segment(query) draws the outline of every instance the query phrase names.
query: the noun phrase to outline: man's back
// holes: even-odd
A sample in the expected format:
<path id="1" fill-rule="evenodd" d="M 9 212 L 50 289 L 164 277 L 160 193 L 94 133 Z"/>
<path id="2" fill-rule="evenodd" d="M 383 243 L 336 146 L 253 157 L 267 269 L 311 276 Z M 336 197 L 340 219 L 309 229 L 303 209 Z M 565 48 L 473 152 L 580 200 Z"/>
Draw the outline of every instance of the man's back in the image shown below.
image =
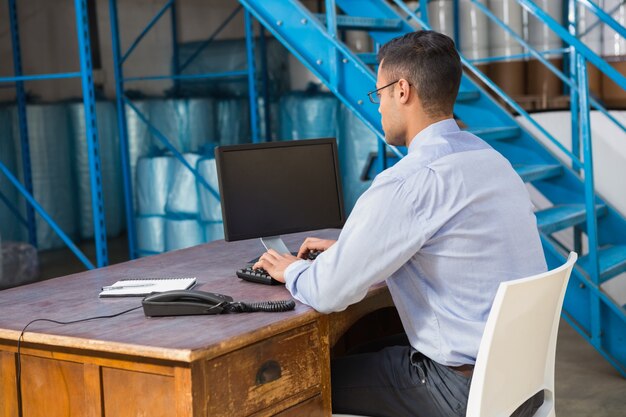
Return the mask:
<path id="1" fill-rule="evenodd" d="M 393 181 L 415 208 L 415 215 L 410 225 L 404 224 L 395 232 L 400 233 L 421 235 L 421 245 L 408 262 L 387 280 L 388 285 L 401 314 L 411 345 L 424 354 L 440 363 L 453 366 L 474 362 L 485 322 L 499 283 L 545 271 L 546 265 L 531 204 L 526 188 L 507 160 L 477 137 L 459 130 L 454 121 L 450 119 L 430 126 L 412 142 L 408 155 L 395 166 L 381 174 L 376 180 L 382 182 Z"/>

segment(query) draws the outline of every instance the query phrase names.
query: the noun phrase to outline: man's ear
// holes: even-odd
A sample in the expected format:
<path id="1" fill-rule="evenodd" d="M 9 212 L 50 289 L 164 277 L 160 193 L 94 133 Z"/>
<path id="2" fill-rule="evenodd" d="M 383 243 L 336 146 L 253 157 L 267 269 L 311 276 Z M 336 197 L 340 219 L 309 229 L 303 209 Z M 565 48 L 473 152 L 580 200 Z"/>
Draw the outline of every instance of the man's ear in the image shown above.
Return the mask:
<path id="1" fill-rule="evenodd" d="M 404 104 L 407 103 L 410 97 L 411 91 L 410 84 L 404 79 L 400 79 L 398 83 L 398 97 L 400 101 L 400 103 Z"/>

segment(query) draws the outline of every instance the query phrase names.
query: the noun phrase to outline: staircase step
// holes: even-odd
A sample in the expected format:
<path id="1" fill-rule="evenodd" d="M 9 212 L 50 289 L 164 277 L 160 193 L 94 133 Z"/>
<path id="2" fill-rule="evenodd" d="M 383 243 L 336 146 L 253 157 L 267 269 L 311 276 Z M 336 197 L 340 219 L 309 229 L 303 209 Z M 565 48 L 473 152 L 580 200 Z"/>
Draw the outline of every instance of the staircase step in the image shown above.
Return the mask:
<path id="1" fill-rule="evenodd" d="M 556 165 L 515 165 L 513 166 L 515 170 L 524 182 L 530 182 L 547 179 L 561 175 L 563 171 L 563 167 L 560 165 Z"/>
<path id="2" fill-rule="evenodd" d="M 608 245 L 608 246 L 601 248 L 598 253 L 600 272 L 600 283 L 604 282 L 626 271 L 626 246 L 622 245 Z M 578 264 L 588 272 L 590 269 L 590 255 L 586 255 L 578 259 Z"/>
<path id="3" fill-rule="evenodd" d="M 480 92 L 477 90 L 464 90 L 460 89 L 456 100 L 462 102 L 467 102 L 477 100 L 480 98 Z"/>
<path id="4" fill-rule="evenodd" d="M 517 137 L 521 132 L 520 127 L 516 126 L 505 126 L 503 127 L 497 127 L 481 128 L 469 129 L 468 131 L 474 134 L 479 137 L 485 141 L 501 140 L 506 139 L 511 139 Z"/>
<path id="5" fill-rule="evenodd" d="M 363 17 L 343 15 L 337 15 L 336 17 L 337 27 L 342 29 L 353 30 L 382 31 L 397 31 L 401 29 L 402 25 L 402 19 L 389 19 L 379 18 Z M 314 14 L 323 24 L 326 24 L 326 14 Z"/>
<path id="6" fill-rule="evenodd" d="M 557 231 L 579 224 L 584 223 L 586 219 L 586 209 L 584 204 L 574 204 L 570 205 L 559 205 L 543 210 L 536 212 L 537 221 L 538 227 L 542 233 L 551 234 Z M 596 213 L 598 217 L 602 216 L 607 213 L 607 207 L 604 205 L 596 205 Z"/>

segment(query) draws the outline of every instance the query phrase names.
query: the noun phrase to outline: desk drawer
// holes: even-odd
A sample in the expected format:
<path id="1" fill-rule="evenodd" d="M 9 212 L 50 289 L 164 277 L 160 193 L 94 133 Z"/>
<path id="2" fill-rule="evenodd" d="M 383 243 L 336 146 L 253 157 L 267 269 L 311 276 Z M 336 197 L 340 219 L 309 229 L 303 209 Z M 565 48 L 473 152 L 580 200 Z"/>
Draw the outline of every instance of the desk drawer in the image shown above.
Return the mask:
<path id="1" fill-rule="evenodd" d="M 209 390 L 207 416 L 241 416 L 248 415 L 307 390 L 321 389 L 321 356 L 319 334 L 317 327 L 311 324 L 295 330 L 284 333 L 254 344 L 211 361 L 206 366 L 205 383 Z"/>

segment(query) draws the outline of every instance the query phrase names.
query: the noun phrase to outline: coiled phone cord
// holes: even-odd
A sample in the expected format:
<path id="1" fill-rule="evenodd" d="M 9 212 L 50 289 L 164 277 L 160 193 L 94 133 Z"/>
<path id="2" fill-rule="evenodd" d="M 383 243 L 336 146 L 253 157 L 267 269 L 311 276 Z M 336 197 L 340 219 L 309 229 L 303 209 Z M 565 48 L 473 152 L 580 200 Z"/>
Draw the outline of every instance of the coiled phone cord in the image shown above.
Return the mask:
<path id="1" fill-rule="evenodd" d="M 225 313 L 259 312 L 282 312 L 292 310 L 295 308 L 295 302 L 292 300 L 279 300 L 277 301 L 249 302 L 226 302 L 222 307 Z"/>

